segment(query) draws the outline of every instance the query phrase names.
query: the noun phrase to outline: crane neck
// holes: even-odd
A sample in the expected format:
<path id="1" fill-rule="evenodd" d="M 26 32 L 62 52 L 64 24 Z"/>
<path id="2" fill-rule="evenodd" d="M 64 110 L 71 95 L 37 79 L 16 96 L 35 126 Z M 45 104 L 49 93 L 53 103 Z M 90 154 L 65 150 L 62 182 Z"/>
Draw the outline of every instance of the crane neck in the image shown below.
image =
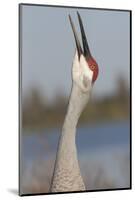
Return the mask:
<path id="1" fill-rule="evenodd" d="M 90 94 L 89 92 L 86 93 L 79 89 L 81 88 L 75 83 L 72 84 L 71 94 L 69 100 L 69 102 L 66 116 L 64 121 L 63 128 L 65 128 L 69 129 L 69 127 L 70 127 L 74 129 L 76 129 L 79 118 L 83 110 L 88 102 Z"/>
<path id="2" fill-rule="evenodd" d="M 66 116 L 64 122 L 61 135 L 59 141 L 55 164 L 54 172 L 52 180 L 51 191 L 52 192 L 72 191 L 85 190 L 85 186 L 81 175 L 77 156 L 77 152 L 75 139 L 76 133 L 76 127 L 80 116 L 89 99 L 89 97 L 90 93 L 86 93 L 82 92 L 77 84 L 73 83 L 72 85 L 71 94 L 69 100 L 69 102 Z"/>

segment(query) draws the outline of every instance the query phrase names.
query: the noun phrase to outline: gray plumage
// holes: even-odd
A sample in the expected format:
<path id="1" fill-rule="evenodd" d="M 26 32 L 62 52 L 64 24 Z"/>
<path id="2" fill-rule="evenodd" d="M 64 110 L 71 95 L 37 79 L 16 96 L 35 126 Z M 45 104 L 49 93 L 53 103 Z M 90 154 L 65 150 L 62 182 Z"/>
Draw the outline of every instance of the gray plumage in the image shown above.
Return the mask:
<path id="1" fill-rule="evenodd" d="M 89 92 L 84 92 L 80 90 L 79 86 L 75 83 L 73 83 L 71 94 L 70 98 L 67 112 L 62 130 L 62 133 L 60 138 L 58 150 L 57 155 L 54 172 L 53 179 L 51 187 L 51 192 L 55 192 L 74 191 L 78 191 L 85 190 L 85 186 L 81 175 L 79 166 L 78 162 L 76 144 L 75 140 L 76 134 L 76 129 L 77 123 L 81 113 L 89 99 Z"/>

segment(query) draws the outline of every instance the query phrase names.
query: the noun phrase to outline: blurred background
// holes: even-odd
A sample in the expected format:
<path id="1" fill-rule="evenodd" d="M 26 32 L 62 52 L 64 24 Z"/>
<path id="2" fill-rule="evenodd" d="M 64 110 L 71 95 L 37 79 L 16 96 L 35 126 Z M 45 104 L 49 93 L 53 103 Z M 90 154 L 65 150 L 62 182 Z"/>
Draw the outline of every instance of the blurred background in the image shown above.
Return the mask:
<path id="1" fill-rule="evenodd" d="M 68 14 L 70 13 L 74 21 L 78 34 L 80 33 L 76 13 L 77 9 L 79 11 L 83 21 L 87 37 L 92 54 L 99 66 L 99 76 L 93 88 L 91 99 L 86 107 L 79 120 L 76 141 L 78 153 L 78 157 L 82 174 L 87 190 L 123 188 L 130 187 L 130 17 L 129 12 L 83 9 L 61 8 L 38 6 L 27 6 L 23 5 L 21 8 L 21 13 L 22 73 L 22 96 L 21 119 L 21 160 L 20 165 L 21 169 L 20 173 L 21 193 L 48 193 L 53 171 L 58 142 L 67 107 L 72 84 L 71 73 L 72 61 L 74 56 L 75 46 L 73 35 L 68 18 Z"/>

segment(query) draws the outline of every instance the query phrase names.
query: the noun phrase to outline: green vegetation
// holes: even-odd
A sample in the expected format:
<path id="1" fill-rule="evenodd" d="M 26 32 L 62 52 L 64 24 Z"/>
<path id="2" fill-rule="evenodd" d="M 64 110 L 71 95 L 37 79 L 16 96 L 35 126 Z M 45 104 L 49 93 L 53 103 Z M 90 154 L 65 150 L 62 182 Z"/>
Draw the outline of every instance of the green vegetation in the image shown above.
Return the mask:
<path id="1" fill-rule="evenodd" d="M 65 95 L 59 94 L 51 105 L 47 102 L 46 98 L 42 96 L 41 92 L 37 88 L 33 88 L 29 93 L 29 94 L 25 96 L 23 100 L 22 113 L 22 122 L 23 128 L 36 129 L 57 127 L 61 127 L 65 116 L 68 102 L 68 98 L 65 97 Z M 129 119 L 130 111 L 130 102 L 129 91 L 125 80 L 121 77 L 119 77 L 117 82 L 116 83 L 116 88 L 114 92 L 111 96 L 106 96 L 101 99 L 93 99 L 89 102 L 81 116 L 79 123 L 80 124 L 84 124 L 91 123 L 114 120 L 122 120 Z"/>

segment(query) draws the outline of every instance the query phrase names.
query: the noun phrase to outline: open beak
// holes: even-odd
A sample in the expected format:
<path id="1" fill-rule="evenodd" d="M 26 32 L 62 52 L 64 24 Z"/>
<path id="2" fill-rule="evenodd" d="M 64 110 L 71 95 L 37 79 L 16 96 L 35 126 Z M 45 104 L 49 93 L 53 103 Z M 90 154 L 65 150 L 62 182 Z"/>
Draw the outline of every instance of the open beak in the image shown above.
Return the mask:
<path id="1" fill-rule="evenodd" d="M 78 11 L 77 12 L 78 18 L 81 32 L 83 47 L 84 51 L 82 50 L 77 34 L 73 23 L 70 15 L 69 14 L 69 18 L 71 25 L 73 31 L 76 44 L 78 55 L 80 59 L 80 55 L 83 54 L 87 60 L 88 59 L 92 57 L 92 56 L 90 52 L 87 40 L 84 29 L 81 17 Z"/>
<path id="2" fill-rule="evenodd" d="M 80 58 L 80 57 L 83 52 L 78 38 L 75 28 L 70 15 L 69 14 L 69 18 L 73 32 L 76 44 L 78 54 L 79 58 Z"/>

